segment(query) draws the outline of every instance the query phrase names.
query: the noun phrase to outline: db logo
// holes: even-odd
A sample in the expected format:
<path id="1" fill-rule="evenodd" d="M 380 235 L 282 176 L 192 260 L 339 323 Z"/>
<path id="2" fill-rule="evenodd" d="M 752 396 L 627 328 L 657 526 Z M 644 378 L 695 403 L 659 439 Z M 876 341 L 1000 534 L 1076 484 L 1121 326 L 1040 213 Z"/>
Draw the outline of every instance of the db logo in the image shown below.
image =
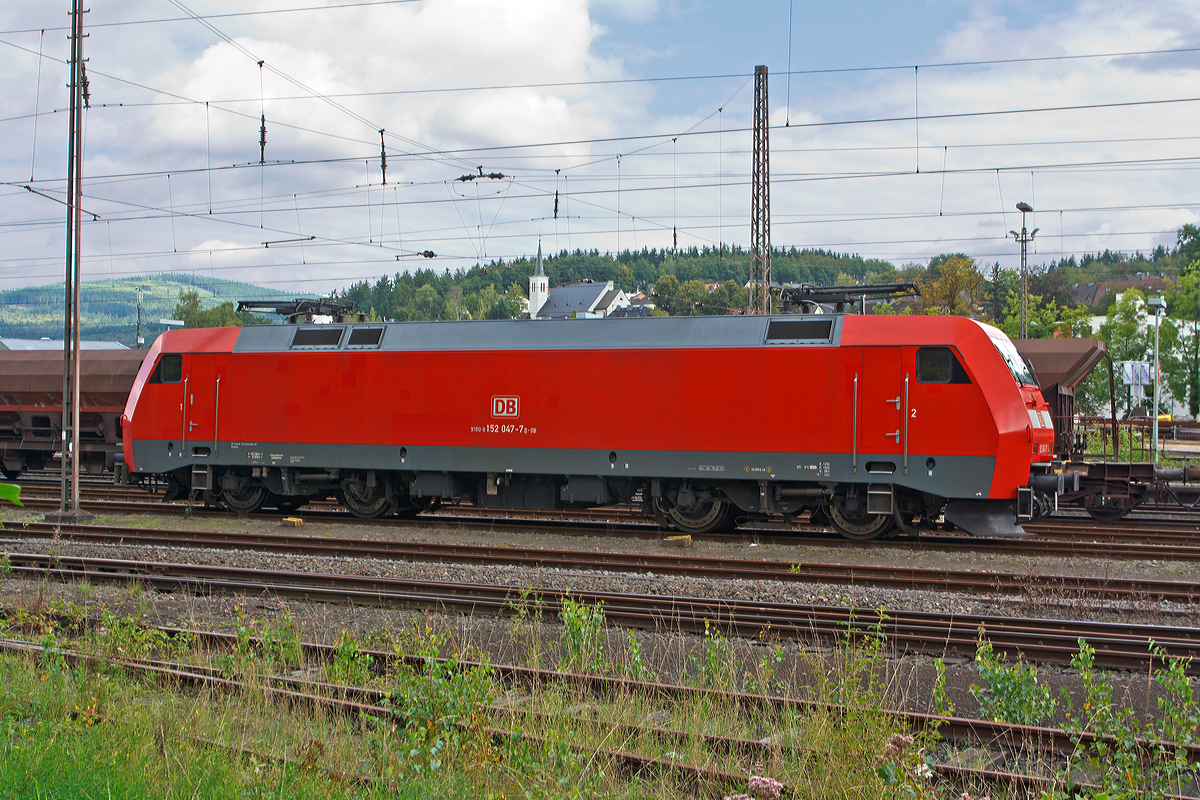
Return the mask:
<path id="1" fill-rule="evenodd" d="M 491 416 L 494 418 L 515 418 L 519 417 L 519 397 L 515 396 L 493 396 L 491 400 Z"/>

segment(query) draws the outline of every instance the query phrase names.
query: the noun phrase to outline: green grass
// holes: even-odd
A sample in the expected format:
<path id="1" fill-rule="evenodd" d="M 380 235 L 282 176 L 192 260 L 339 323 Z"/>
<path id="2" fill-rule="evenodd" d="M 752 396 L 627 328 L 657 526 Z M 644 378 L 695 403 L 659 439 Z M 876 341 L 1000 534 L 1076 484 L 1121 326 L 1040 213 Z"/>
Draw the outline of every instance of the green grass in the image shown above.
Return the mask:
<path id="1" fill-rule="evenodd" d="M 896 688 L 886 684 L 887 643 L 876 636 L 805 659 L 806 686 L 796 688 L 768 662 L 778 651 L 763 647 L 764 659 L 744 661 L 714 629 L 693 646 L 695 660 L 682 659 L 682 672 L 657 678 L 730 690 L 746 678 L 819 703 L 817 708 L 741 706 L 721 697 L 702 695 L 670 699 L 636 688 L 605 696 L 553 681 L 520 688 L 500 685 L 488 666 L 465 669 L 453 659 L 478 658 L 479 653 L 456 651 L 449 635 L 424 624 L 378 634 L 375 641 L 423 658 L 417 666 L 365 661 L 360 642 L 343 632 L 336 656 L 326 665 L 315 664 L 298 648 L 299 630 L 288 613 L 261 621 L 239 612 L 232 649 L 209 652 L 192 640 L 172 640 L 135 617 L 120 618 L 104 610 L 102 625 L 87 630 L 31 612 L 9 613 L 8 631 L 51 648 L 51 656 L 0 656 L 0 797 L 310 798 L 453 797 L 564 800 L 571 798 L 673 798 L 696 793 L 686 780 L 661 772 L 632 777 L 604 751 L 632 752 L 743 775 L 768 774 L 795 788 L 787 797 L 822 798 L 897 797 L 961 797 L 945 788 L 938 793 L 914 772 L 924 751 L 937 745 L 936 737 L 918 737 L 907 760 L 896 759 L 890 778 L 879 773 L 877 757 L 893 738 L 909 732 L 882 709 L 897 705 Z M 59 646 L 123 658 L 162 658 L 218 667 L 223 674 L 258 685 L 265 676 L 298 668 L 310 674 L 367 684 L 391 692 L 391 712 L 362 718 L 291 704 L 253 688 L 238 692 L 147 681 L 115 667 L 70 668 L 52 649 Z M 633 639 L 623 632 L 605 645 L 603 610 L 577 608 L 568 613 L 561 643 L 534 657 L 614 676 L 629 673 Z M 770 741 L 777 746 L 768 756 L 731 756 L 708 745 L 706 734 Z M 375 778 L 374 789 L 331 780 L 327 770 Z M 721 797 L 744 787 L 701 786 L 700 796 Z M 659 737 L 635 726 L 682 731 L 682 739 Z M 81 620 L 79 607 L 57 609 Z M 257 756 L 238 755 L 230 748 L 250 748 Z M 525 621 L 540 626 L 536 612 Z"/>
<path id="2" fill-rule="evenodd" d="M 24 658 L 0 657 L 0 684 L 6 687 L 0 702 L 0 798 L 207 798 L 237 800 L 248 798 L 306 799 L 319 798 L 427 797 L 430 787 L 414 781 L 389 789 L 355 788 L 334 780 L 315 767 L 281 765 L 269 759 L 235 754 L 226 748 L 203 745 L 197 738 L 241 746 L 252 723 L 276 733 L 287 728 L 312 734 L 315 718 L 299 717 L 278 706 L 263 718 L 264 707 L 250 698 L 236 699 L 196 697 L 102 674 L 66 670 L 47 673 L 42 665 Z M 307 749 L 298 746 L 289 753 L 294 760 L 303 761 L 303 754 L 322 752 L 332 744 L 321 738 L 312 738 Z M 272 752 L 270 747 L 254 741 L 245 744 L 260 754 Z"/>

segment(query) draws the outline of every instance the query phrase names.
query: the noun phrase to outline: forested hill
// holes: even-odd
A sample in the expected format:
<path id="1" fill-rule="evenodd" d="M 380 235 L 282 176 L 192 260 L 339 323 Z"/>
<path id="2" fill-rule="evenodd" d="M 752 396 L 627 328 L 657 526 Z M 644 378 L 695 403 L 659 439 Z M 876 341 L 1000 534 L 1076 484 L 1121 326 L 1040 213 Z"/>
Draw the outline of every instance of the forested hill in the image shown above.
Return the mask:
<path id="1" fill-rule="evenodd" d="M 609 281 L 629 292 L 654 291 L 659 309 L 676 314 L 717 314 L 746 305 L 744 285 L 749 277 L 749 252 L 736 246 L 722 249 L 702 248 L 626 251 L 617 255 L 579 250 L 547 255 L 543 262 L 552 287 L 576 280 Z M 1016 275 L 957 254 L 938 255 L 927 264 L 895 265 L 887 261 L 814 249 L 776 248 L 773 252 L 773 279 L 780 283 L 842 284 L 913 281 L 921 286 L 924 299 L 916 311 L 927 313 L 962 313 L 1003 322 Z M 415 320 L 509 318 L 519 314 L 535 263 L 532 257 L 506 262 L 492 262 L 454 271 L 429 269 L 386 275 L 343 288 L 337 295 L 354 301 L 375 320 Z M 162 328 L 155 323 L 161 318 L 186 318 L 191 325 L 240 324 L 232 312 L 234 301 L 242 299 L 283 299 L 305 295 L 199 275 L 173 273 L 84 283 L 81 289 L 84 337 L 132 344 L 135 337 L 137 288 L 143 288 L 143 328 L 148 344 Z M 1180 234 L 1181 248 L 1159 248 L 1148 256 L 1105 252 L 1031 267 L 1030 293 L 1045 305 L 1049 320 L 1063 319 L 1058 309 L 1074 306 L 1073 291 L 1089 283 L 1141 272 L 1170 275 L 1200 257 L 1200 231 L 1185 225 Z M 52 285 L 0 291 L 0 337 L 62 338 L 63 284 Z"/>
<path id="2" fill-rule="evenodd" d="M 536 259 L 524 258 L 509 262 L 496 262 L 453 273 L 428 269 L 382 277 L 373 284 L 364 281 L 354 285 L 341 294 L 378 318 L 402 320 L 504 317 L 513 316 L 517 295 L 525 296 Z M 623 252 L 616 256 L 595 250 L 564 252 L 544 257 L 544 266 L 551 287 L 582 279 L 602 282 L 610 280 L 625 291 L 651 290 L 661 277 L 672 274 L 680 284 L 694 282 L 744 285 L 749 277 L 749 252 L 736 246 L 720 249 L 694 247 L 677 251 L 652 249 Z M 820 250 L 774 249 L 772 278 L 777 282 L 852 283 L 893 280 L 897 270 L 891 262 Z"/>
<path id="3" fill-rule="evenodd" d="M 658 289 L 661 307 L 673 313 L 719 313 L 746 305 L 743 287 L 749 276 L 749 252 L 737 247 L 702 248 L 625 251 L 615 256 L 597 251 L 565 251 L 545 257 L 544 264 L 551 288 L 575 280 L 612 281 L 627 292 Z M 454 272 L 424 269 L 357 283 L 340 293 L 377 319 L 404 320 L 506 318 L 516 314 L 534 268 L 533 257 L 493 263 Z M 888 261 L 813 249 L 781 248 L 773 249 L 773 280 L 779 283 L 809 282 L 821 285 L 913 281 L 936 293 L 947 289 L 933 284 L 945 281 L 946 265 L 957 266 L 972 290 L 935 303 L 945 313 L 982 313 L 1000 319 L 1008 293 L 1014 285 L 1015 273 L 953 253 L 935 257 L 927 264 L 906 264 L 899 267 Z M 1079 286 L 1141 272 L 1172 275 L 1200 254 L 1159 247 L 1149 255 L 1110 252 L 1030 266 L 1030 292 L 1061 307 L 1074 306 L 1073 293 Z M 1200 249 L 1200 234 L 1186 225 L 1180 235 Z M 704 284 L 722 284 L 716 292 L 705 291 Z"/>
<path id="4" fill-rule="evenodd" d="M 84 282 L 80 287 L 82 336 L 90 340 L 116 341 L 131 346 L 136 336 L 137 310 L 136 294 L 139 287 L 143 290 L 143 331 L 148 345 L 161 329 L 156 323 L 158 319 L 173 318 L 182 292 L 196 292 L 204 308 L 235 300 L 283 298 L 294 296 L 250 284 L 190 274 L 170 273 L 120 279 Z M 63 333 L 64 288 L 62 283 L 0 291 L 0 337 L 35 339 L 45 337 L 61 340 Z"/>

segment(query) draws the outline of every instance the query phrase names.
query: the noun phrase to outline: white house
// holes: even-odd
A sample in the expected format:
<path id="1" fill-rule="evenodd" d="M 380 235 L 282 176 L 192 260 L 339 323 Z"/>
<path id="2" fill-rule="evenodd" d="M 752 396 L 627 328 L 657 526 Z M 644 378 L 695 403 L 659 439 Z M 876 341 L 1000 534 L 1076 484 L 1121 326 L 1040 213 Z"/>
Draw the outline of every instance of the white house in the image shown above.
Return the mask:
<path id="1" fill-rule="evenodd" d="M 608 316 L 613 310 L 630 306 L 630 300 L 623 290 L 614 288 L 614 281 L 608 281 L 603 284 L 588 282 L 559 287 L 553 290 L 537 312 L 537 318 L 602 318 Z"/>

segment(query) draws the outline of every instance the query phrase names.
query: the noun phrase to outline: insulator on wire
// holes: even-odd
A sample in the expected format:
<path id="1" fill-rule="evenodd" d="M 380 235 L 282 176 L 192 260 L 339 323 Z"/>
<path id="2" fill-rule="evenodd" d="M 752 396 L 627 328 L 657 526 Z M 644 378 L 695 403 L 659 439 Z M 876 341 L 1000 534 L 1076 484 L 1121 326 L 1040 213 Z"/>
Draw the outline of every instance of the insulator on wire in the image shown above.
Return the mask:
<path id="1" fill-rule="evenodd" d="M 267 143 L 265 121 L 265 114 L 263 114 L 261 118 L 260 135 L 260 165 L 265 163 L 265 147 Z"/>
<path id="2" fill-rule="evenodd" d="M 84 105 L 85 109 L 90 107 L 90 83 L 86 73 L 86 67 L 85 63 L 81 63 L 81 80 Z"/>
<path id="3" fill-rule="evenodd" d="M 381 141 L 381 162 L 382 184 L 387 186 L 386 175 L 387 162 L 386 157 L 386 151 L 384 143 L 384 129 L 379 130 Z"/>
<path id="4" fill-rule="evenodd" d="M 558 215 L 559 207 L 559 194 L 558 190 L 555 191 L 554 210 L 554 219 L 557 219 Z"/>

